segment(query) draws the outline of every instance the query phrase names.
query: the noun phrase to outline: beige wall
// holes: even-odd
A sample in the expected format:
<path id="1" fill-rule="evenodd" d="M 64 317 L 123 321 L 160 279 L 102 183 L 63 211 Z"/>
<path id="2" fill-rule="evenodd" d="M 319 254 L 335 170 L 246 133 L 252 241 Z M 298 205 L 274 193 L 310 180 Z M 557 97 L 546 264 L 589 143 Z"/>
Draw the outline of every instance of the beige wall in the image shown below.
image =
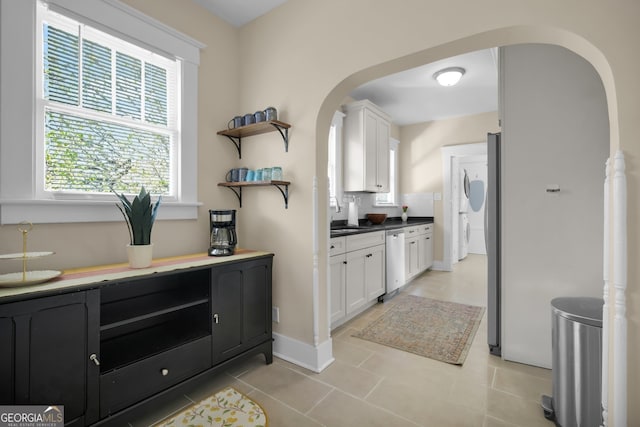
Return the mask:
<path id="1" fill-rule="evenodd" d="M 247 166 L 281 164 L 292 183 L 289 210 L 284 209 L 278 192 L 260 188 L 246 194 L 246 203 L 239 214 L 239 238 L 247 246 L 274 251 L 274 303 L 281 307 L 281 320 L 275 331 L 312 345 L 329 339 L 326 299 L 327 232 L 319 235 L 318 252 L 313 250 L 314 176 L 319 194 L 326 195 L 326 144 L 331 116 L 342 100 L 355 87 L 374 78 L 466 52 L 503 45 L 530 42 L 560 44 L 590 60 L 603 79 L 609 108 L 612 150 L 623 149 L 627 157 L 630 268 L 626 272 L 630 286 L 627 293 L 629 324 L 629 403 L 640 400 L 640 367 L 632 361 L 640 360 L 640 266 L 636 261 L 640 244 L 640 228 L 636 219 L 640 204 L 640 179 L 638 167 L 640 152 L 640 79 L 640 59 L 636 46 L 640 36 L 640 3 L 633 0 L 569 0 L 562 2 L 491 0 L 442 2 L 419 0 L 404 0 L 400 3 L 381 0 L 292 0 L 237 31 L 187 0 L 127 0 L 126 2 L 207 44 L 200 69 L 199 130 L 199 197 L 204 204 L 198 221 L 158 222 L 153 237 L 159 256 L 205 249 L 207 238 L 206 208 L 237 205 L 233 196 L 214 186 L 226 169 L 240 163 L 230 143 L 215 137 L 215 131 L 225 126 L 227 120 L 238 112 L 251 112 L 271 104 L 279 109 L 282 118 L 293 124 L 289 154 L 284 153 L 278 136 L 248 139 L 244 145 Z M 33 238 L 40 248 L 55 250 L 58 268 L 124 260 L 125 225 L 113 224 L 57 225 L 41 226 Z M 19 237 L 13 227 L 0 228 L 0 251 L 15 250 Z M 320 226 L 327 226 L 327 200 L 320 196 L 318 213 Z M 640 425 L 640 406 L 629 404 L 629 425 Z M 312 285 L 315 276 L 320 287 L 318 311 L 313 310 Z M 318 328 L 314 335 L 314 318 Z"/>
<path id="2" fill-rule="evenodd" d="M 486 142 L 487 132 L 499 132 L 497 111 L 400 127 L 400 148 L 399 152 L 400 186 L 400 193 L 433 192 L 444 193 L 441 146 Z M 434 260 L 443 260 L 443 242 L 444 222 L 442 200 L 434 202 L 434 223 L 435 227 L 434 242 Z"/>

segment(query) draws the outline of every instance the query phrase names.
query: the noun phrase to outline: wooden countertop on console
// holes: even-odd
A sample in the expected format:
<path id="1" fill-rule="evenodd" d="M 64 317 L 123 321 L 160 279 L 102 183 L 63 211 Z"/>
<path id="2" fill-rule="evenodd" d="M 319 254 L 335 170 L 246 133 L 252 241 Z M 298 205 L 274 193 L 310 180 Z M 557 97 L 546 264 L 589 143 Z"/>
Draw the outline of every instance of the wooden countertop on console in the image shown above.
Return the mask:
<path id="1" fill-rule="evenodd" d="M 201 253 L 154 259 L 150 267 L 138 269 L 130 268 L 127 263 L 105 265 L 65 270 L 62 275 L 46 283 L 14 287 L 0 288 L 0 303 L 41 296 L 57 294 L 89 288 L 102 282 L 145 276 L 151 274 L 203 266 L 221 264 L 247 259 L 272 255 L 274 253 L 237 248 L 234 255 L 219 257 L 210 256 L 206 253 Z"/>

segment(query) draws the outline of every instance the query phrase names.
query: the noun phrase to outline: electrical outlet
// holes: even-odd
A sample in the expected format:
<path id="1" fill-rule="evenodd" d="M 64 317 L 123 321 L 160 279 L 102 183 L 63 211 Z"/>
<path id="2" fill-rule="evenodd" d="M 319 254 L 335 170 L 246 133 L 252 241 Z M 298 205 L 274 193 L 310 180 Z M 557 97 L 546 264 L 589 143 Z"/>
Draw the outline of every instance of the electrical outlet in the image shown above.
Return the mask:
<path id="1" fill-rule="evenodd" d="M 273 306 L 272 309 L 272 322 L 277 323 L 279 323 L 280 319 L 279 318 L 279 307 L 275 306 Z"/>

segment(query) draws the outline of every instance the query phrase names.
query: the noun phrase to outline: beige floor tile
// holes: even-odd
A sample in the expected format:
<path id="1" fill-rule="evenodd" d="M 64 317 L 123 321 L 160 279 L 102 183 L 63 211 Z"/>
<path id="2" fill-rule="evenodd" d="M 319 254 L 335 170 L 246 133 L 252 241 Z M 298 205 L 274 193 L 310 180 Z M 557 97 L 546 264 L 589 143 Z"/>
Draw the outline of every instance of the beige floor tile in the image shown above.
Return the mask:
<path id="1" fill-rule="evenodd" d="M 436 385 L 426 382 L 422 384 L 408 384 L 384 379 L 365 400 L 407 418 L 421 425 L 436 426 L 482 426 L 484 418 L 484 411 L 475 409 L 457 402 L 445 400 L 441 388 Z"/>
<path id="2" fill-rule="evenodd" d="M 354 427 L 358 426 L 377 427 L 398 427 L 409 426 L 413 427 L 421 425 L 400 417 L 380 408 L 380 407 L 355 398 L 338 390 L 334 390 L 314 408 L 307 415 L 327 426 L 336 427 Z"/>
<path id="3" fill-rule="evenodd" d="M 493 357 L 488 361 L 491 365 L 501 369 L 506 369 L 547 379 L 552 379 L 552 373 L 551 369 L 547 369 L 529 365 L 503 360 L 498 357 Z"/>
<path id="4" fill-rule="evenodd" d="M 278 363 L 274 363 L 257 369 L 252 370 L 238 377 L 239 380 L 281 401 L 291 407 L 303 413 L 307 412 L 331 391 L 332 387 L 314 380 L 307 376 L 301 373 L 283 366 Z"/>
<path id="5" fill-rule="evenodd" d="M 449 370 L 452 366 L 442 362 L 435 361 L 425 358 L 420 358 L 425 360 L 407 358 L 399 359 L 390 358 L 385 355 L 375 354 L 361 366 L 365 369 L 385 378 L 391 378 L 398 382 L 406 384 L 414 384 L 418 385 L 427 384 L 437 393 L 448 393 L 453 383 L 454 374 Z"/>
<path id="6" fill-rule="evenodd" d="M 451 387 L 451 391 L 447 397 L 447 401 L 458 403 L 463 406 L 479 411 L 483 414 L 487 411 L 488 396 L 491 389 L 488 385 L 480 384 L 472 379 L 464 378 L 458 378 Z"/>
<path id="7" fill-rule="evenodd" d="M 490 416 L 485 416 L 485 419 L 483 427 L 517 427 L 517 425 L 500 420 Z"/>
<path id="8" fill-rule="evenodd" d="M 370 393 L 375 386 L 379 383 L 382 378 L 370 371 L 365 370 L 346 363 L 336 359 L 336 361 L 320 373 L 315 375 L 313 378 L 331 385 L 357 397 L 363 398 Z"/>
<path id="9" fill-rule="evenodd" d="M 333 342 L 333 355 L 336 360 L 339 360 L 354 366 L 359 366 L 370 357 L 374 353 L 373 351 L 350 343 L 343 340 L 335 339 Z"/>
<path id="10" fill-rule="evenodd" d="M 276 427 L 320 427 L 321 424 L 268 395 L 258 390 L 255 390 L 247 395 L 261 406 L 267 415 L 269 426 Z"/>
<path id="11" fill-rule="evenodd" d="M 493 389 L 490 389 L 487 399 L 487 414 L 497 419 L 523 427 L 552 427 L 554 424 L 544 418 L 543 411 L 539 403 L 510 394 Z"/>
<path id="12" fill-rule="evenodd" d="M 515 370 L 498 368 L 496 371 L 495 380 L 493 386 L 495 389 L 513 394 L 534 401 L 539 402 L 542 394 L 552 395 L 552 381 L 541 377 L 519 372 Z"/>

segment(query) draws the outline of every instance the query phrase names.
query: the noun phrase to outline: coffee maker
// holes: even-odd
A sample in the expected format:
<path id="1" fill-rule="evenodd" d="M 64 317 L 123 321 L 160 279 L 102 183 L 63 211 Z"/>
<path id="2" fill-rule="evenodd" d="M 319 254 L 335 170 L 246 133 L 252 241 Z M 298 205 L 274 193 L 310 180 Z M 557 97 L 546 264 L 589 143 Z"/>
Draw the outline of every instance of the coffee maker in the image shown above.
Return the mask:
<path id="1" fill-rule="evenodd" d="M 208 252 L 209 256 L 226 256 L 233 255 L 237 242 L 237 238 L 235 230 L 235 218 L 236 210 L 209 210 L 210 218 L 210 247 Z"/>

